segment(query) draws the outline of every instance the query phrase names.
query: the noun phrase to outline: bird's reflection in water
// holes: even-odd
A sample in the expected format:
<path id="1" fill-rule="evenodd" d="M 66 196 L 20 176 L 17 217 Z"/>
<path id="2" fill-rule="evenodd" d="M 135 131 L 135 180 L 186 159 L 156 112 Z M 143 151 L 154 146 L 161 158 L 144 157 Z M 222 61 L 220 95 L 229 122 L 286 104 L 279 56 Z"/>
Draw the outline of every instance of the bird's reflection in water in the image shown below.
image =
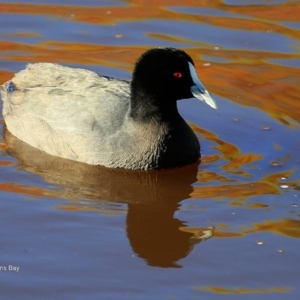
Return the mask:
<path id="1" fill-rule="evenodd" d="M 174 214 L 180 205 L 180 201 L 188 198 L 193 189 L 192 185 L 197 179 L 198 163 L 184 167 L 170 170 L 133 171 L 118 169 L 112 169 L 80 163 L 51 156 L 28 145 L 11 135 L 5 127 L 4 135 L 8 153 L 16 158 L 21 169 L 40 176 L 46 181 L 58 185 L 57 190 L 49 190 L 49 195 L 60 198 L 76 200 L 80 204 L 81 199 L 87 199 L 95 205 L 103 200 L 128 204 L 127 221 L 127 235 L 133 250 L 138 256 L 146 260 L 149 265 L 163 267 L 180 267 L 177 261 L 187 256 L 196 244 L 211 237 L 213 233 L 213 228 L 188 228 L 184 221 L 174 218 Z"/>

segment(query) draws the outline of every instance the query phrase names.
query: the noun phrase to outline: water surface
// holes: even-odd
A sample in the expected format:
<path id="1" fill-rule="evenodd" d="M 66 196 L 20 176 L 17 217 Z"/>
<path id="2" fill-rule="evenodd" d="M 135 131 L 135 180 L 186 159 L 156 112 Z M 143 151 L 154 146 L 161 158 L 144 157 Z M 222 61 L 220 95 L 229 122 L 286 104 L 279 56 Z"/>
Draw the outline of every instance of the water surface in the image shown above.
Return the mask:
<path id="1" fill-rule="evenodd" d="M 300 299 L 298 242 L 300 237 L 299 200 L 300 150 L 299 130 L 300 114 L 299 88 L 300 4 L 294 1 L 171 1 L 165 0 L 141 1 L 64 1 L 62 5 L 58 0 L 31 1 L 19 0 L 18 4 L 5 1 L 0 2 L 0 82 L 4 82 L 30 62 L 51 62 L 88 69 L 111 76 L 129 80 L 136 58 L 149 47 L 168 46 L 182 48 L 193 57 L 198 74 L 217 102 L 220 109 L 213 110 L 194 99 L 179 102 L 180 112 L 197 134 L 201 143 L 202 162 L 178 169 L 162 171 L 134 172 L 93 167 L 56 158 L 36 150 L 17 140 L 6 131 L 2 116 L 0 125 L 3 132 L 0 142 L 0 199 L 1 213 L 0 282 L 1 295 L 7 299 L 181 299 Z"/>

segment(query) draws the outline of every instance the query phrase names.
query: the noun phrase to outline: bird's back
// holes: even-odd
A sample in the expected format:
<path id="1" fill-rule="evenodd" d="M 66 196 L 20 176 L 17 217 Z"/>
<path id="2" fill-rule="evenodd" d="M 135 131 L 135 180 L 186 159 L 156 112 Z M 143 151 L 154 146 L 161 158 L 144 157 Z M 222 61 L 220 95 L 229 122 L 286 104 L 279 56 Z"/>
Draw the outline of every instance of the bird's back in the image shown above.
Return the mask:
<path id="1" fill-rule="evenodd" d="M 57 156 L 97 164 L 94 152 L 108 152 L 113 142 L 113 135 L 117 137 L 128 115 L 130 98 L 129 83 L 124 81 L 106 78 L 88 70 L 70 68 L 50 63 L 29 64 L 26 69 L 16 74 L 11 81 L 2 86 L 3 113 L 6 124 L 10 132 L 20 139 L 41 150 Z"/>

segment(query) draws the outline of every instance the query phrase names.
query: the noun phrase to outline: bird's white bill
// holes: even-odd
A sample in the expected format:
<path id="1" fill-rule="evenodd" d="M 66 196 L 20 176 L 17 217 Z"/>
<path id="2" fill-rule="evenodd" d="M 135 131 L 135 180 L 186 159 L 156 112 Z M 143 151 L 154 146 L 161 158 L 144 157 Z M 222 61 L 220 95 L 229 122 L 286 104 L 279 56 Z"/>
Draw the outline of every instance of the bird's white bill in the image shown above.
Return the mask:
<path id="1" fill-rule="evenodd" d="M 217 105 L 216 104 L 212 98 L 209 93 L 204 86 L 200 81 L 196 73 L 195 67 L 194 67 L 192 63 L 188 62 L 189 66 L 190 74 L 193 81 L 195 85 L 192 86 L 190 90 L 194 97 L 202 101 L 203 101 L 210 106 L 215 109 L 217 109 Z"/>

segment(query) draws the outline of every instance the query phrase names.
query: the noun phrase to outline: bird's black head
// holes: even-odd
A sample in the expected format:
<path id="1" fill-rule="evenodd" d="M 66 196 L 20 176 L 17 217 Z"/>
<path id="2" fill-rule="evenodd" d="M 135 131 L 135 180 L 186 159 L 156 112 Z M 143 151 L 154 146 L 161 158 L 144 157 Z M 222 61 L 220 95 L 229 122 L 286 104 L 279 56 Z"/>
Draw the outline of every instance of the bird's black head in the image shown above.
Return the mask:
<path id="1" fill-rule="evenodd" d="M 216 109 L 216 106 L 209 94 L 198 78 L 194 67 L 194 63 L 190 56 L 181 50 L 173 48 L 155 48 L 147 51 L 140 57 L 136 63 L 131 84 L 131 94 L 133 106 L 146 105 L 150 105 L 158 108 L 162 110 L 167 110 L 170 106 L 176 107 L 176 101 L 182 99 L 195 97 L 206 102 Z"/>

